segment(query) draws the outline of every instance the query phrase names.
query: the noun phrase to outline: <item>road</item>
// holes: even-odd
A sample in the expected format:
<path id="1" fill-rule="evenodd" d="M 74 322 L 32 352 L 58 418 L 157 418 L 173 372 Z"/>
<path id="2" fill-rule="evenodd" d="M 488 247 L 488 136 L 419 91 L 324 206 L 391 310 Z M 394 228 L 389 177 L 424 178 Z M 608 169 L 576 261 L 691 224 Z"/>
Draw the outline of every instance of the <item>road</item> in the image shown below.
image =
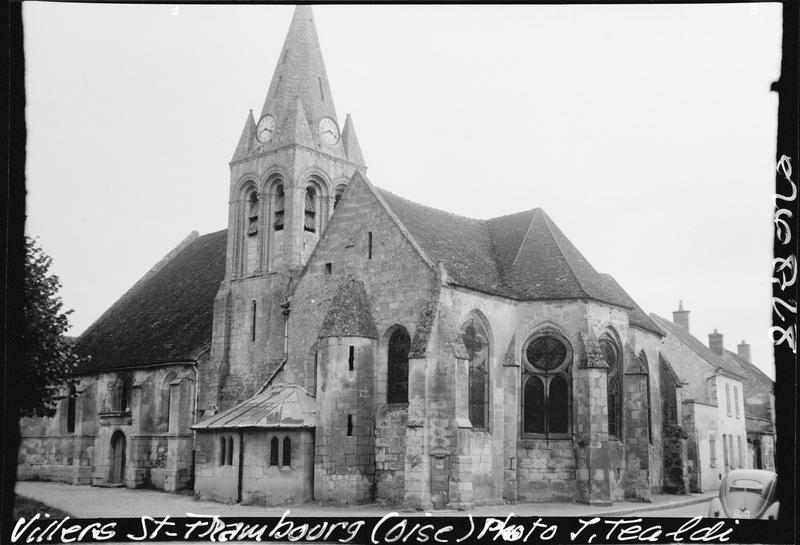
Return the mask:
<path id="1" fill-rule="evenodd" d="M 683 517 L 708 516 L 709 502 L 703 502 L 670 509 L 662 509 L 637 513 L 632 514 L 628 516 L 645 517 Z"/>

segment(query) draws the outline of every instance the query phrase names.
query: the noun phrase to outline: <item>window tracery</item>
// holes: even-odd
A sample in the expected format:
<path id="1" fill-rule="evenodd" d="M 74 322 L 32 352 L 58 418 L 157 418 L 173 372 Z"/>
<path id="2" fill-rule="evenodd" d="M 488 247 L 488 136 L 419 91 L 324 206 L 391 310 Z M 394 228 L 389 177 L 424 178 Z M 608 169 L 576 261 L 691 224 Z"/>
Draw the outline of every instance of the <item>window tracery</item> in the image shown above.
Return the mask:
<path id="1" fill-rule="evenodd" d="M 523 417 L 522 428 L 523 434 L 548 437 L 570 433 L 572 388 L 571 373 L 571 350 L 563 339 L 551 333 L 544 333 L 534 337 L 528 342 L 523 351 L 522 413 Z"/>

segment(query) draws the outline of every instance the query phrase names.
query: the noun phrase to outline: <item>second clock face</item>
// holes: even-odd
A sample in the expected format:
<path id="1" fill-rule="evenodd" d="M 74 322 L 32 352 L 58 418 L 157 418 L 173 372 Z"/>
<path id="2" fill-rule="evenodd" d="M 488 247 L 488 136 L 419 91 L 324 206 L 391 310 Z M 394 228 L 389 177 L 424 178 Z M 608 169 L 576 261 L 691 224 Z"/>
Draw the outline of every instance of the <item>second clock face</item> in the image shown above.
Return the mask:
<path id="1" fill-rule="evenodd" d="M 323 141 L 329 145 L 333 145 L 337 143 L 339 139 L 339 130 L 335 121 L 327 116 L 321 119 L 319 126 L 319 132 Z"/>
<path id="2" fill-rule="evenodd" d="M 275 125 L 275 118 L 268 114 L 261 118 L 257 126 L 256 136 L 259 142 L 266 143 L 271 139 L 274 133 Z"/>

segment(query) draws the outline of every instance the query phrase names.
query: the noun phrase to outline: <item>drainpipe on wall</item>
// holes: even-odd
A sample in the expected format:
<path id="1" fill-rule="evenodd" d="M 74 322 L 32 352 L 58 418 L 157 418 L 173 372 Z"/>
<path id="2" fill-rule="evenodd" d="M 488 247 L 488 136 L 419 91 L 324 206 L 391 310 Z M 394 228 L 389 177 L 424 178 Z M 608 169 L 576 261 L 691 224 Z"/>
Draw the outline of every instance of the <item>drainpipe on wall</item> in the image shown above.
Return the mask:
<path id="1" fill-rule="evenodd" d="M 195 376 L 193 420 L 193 424 L 196 424 L 198 419 L 199 380 L 199 372 L 197 368 L 197 362 L 195 361 L 192 366 Z M 196 430 L 192 428 L 193 439 L 192 446 L 191 475 L 192 489 L 194 489 L 196 455 Z"/>

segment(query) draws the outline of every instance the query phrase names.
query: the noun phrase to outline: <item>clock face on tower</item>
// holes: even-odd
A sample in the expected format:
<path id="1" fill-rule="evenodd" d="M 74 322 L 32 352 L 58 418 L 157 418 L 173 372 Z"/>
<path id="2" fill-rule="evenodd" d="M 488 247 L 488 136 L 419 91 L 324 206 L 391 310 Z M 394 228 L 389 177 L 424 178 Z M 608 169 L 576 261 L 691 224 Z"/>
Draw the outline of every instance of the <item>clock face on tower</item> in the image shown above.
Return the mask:
<path id="1" fill-rule="evenodd" d="M 323 141 L 329 145 L 333 145 L 337 143 L 339 139 L 339 130 L 335 121 L 329 117 L 325 117 L 320 120 L 319 127 L 319 132 Z"/>
<path id="2" fill-rule="evenodd" d="M 268 142 L 273 137 L 275 126 L 275 120 L 273 116 L 267 114 L 262 117 L 257 126 L 256 138 L 257 138 L 259 142 L 264 143 Z"/>

